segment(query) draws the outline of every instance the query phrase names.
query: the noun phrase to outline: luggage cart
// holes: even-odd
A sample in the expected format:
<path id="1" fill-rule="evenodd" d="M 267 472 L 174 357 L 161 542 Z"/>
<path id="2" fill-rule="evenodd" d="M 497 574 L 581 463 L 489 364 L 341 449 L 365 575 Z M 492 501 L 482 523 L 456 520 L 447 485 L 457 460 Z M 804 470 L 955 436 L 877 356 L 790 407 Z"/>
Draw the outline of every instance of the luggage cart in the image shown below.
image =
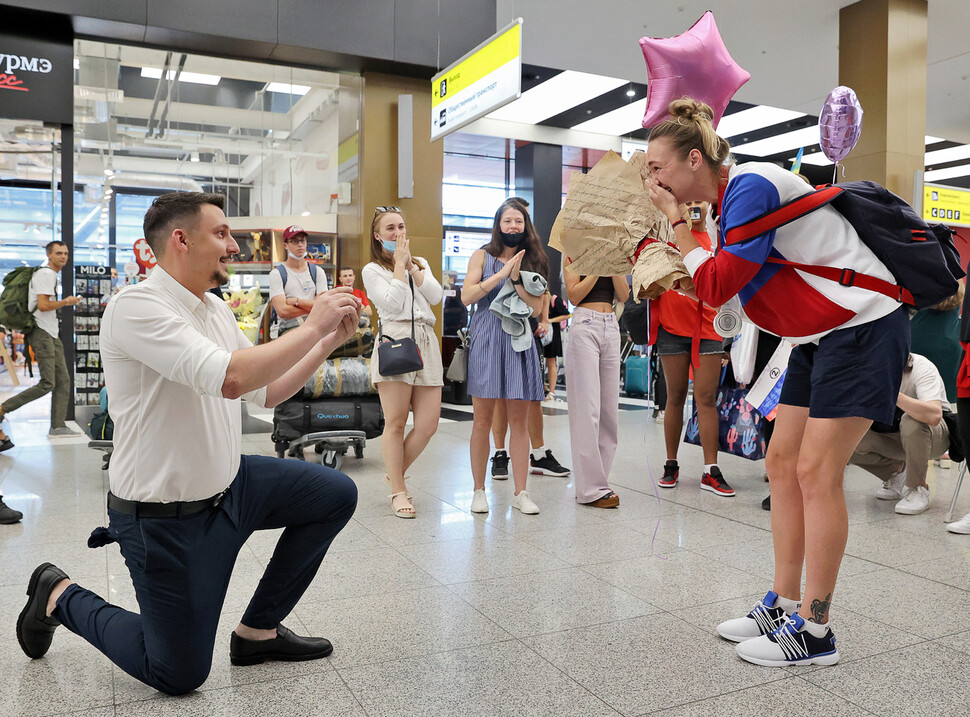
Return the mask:
<path id="1" fill-rule="evenodd" d="M 279 458 L 291 457 L 306 461 L 305 450 L 312 447 L 315 453 L 321 456 L 322 464 L 336 470 L 340 469 L 345 455 L 352 448 L 357 459 L 363 458 L 367 439 L 379 437 L 383 431 L 384 419 L 378 395 L 310 400 L 296 398 L 281 403 L 274 412 L 272 439 Z"/>

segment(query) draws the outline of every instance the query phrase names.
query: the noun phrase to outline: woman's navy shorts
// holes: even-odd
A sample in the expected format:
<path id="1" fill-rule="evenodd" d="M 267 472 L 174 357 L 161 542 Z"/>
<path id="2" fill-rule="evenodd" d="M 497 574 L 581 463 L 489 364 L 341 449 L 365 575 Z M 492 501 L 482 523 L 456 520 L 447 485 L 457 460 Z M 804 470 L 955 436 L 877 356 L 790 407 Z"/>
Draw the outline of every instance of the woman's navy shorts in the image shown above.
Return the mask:
<path id="1" fill-rule="evenodd" d="M 809 416 L 815 418 L 861 417 L 889 424 L 893 419 L 903 371 L 910 349 L 910 326 L 907 311 L 901 307 L 886 316 L 868 323 L 831 332 L 815 343 L 802 344 L 795 347 L 790 358 L 780 398 L 782 404 L 809 408 Z"/>

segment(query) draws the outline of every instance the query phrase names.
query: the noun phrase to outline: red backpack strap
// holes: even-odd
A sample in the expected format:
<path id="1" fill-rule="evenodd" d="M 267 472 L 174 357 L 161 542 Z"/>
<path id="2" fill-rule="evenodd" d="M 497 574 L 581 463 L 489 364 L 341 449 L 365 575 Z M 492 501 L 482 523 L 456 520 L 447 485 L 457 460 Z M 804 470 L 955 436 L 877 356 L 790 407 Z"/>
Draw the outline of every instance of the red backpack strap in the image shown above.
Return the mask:
<path id="1" fill-rule="evenodd" d="M 829 185 L 790 201 L 773 210 L 767 212 L 744 224 L 729 229 L 724 236 L 725 245 L 731 245 L 748 240 L 796 220 L 817 209 L 828 204 L 838 197 L 844 190 L 837 186 Z"/>
<path id="2" fill-rule="evenodd" d="M 794 268 L 838 283 L 843 286 L 850 287 L 854 286 L 882 294 L 897 301 L 912 305 L 915 303 L 910 291 L 894 283 L 846 268 L 839 269 L 835 267 L 804 264 L 774 257 L 768 257 L 766 263 L 786 265 Z"/>

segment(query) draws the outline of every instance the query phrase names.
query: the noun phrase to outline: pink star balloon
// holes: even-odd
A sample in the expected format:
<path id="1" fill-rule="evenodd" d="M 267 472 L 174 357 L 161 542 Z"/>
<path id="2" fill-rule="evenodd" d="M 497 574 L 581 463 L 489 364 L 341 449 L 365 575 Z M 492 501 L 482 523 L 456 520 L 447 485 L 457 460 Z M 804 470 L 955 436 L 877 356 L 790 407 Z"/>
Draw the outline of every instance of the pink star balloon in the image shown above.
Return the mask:
<path id="1" fill-rule="evenodd" d="M 639 42 L 646 63 L 648 79 L 647 104 L 642 126 L 648 129 L 667 117 L 670 102 L 685 96 L 708 103 L 714 111 L 713 124 L 716 128 L 729 102 L 737 90 L 752 77 L 733 60 L 721 38 L 712 13 L 708 11 L 686 32 L 671 38 L 641 38 Z"/>

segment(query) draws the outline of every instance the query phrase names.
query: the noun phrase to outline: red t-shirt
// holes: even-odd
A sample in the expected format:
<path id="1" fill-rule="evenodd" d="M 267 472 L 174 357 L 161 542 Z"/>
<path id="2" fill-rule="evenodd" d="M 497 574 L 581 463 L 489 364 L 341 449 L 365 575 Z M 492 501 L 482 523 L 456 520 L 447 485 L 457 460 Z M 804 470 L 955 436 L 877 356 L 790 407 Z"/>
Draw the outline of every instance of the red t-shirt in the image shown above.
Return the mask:
<path id="1" fill-rule="evenodd" d="M 361 300 L 363 307 L 367 307 L 369 304 L 366 294 L 363 290 L 356 289 L 352 289 L 352 294 Z"/>
<path id="2" fill-rule="evenodd" d="M 960 343 L 963 350 L 963 356 L 958 370 L 956 382 L 958 398 L 970 398 L 970 344 L 966 343 Z"/>
<path id="3" fill-rule="evenodd" d="M 698 302 L 673 290 L 668 290 L 659 297 L 659 322 L 661 327 L 671 334 L 686 337 L 693 337 L 697 324 L 697 312 Z M 721 341 L 722 337 L 717 334 L 713 327 L 713 321 L 717 312 L 714 308 L 705 305 L 702 310 L 702 317 L 701 338 Z M 695 239 L 706 251 L 711 251 L 711 237 L 706 231 L 691 230 Z"/>

